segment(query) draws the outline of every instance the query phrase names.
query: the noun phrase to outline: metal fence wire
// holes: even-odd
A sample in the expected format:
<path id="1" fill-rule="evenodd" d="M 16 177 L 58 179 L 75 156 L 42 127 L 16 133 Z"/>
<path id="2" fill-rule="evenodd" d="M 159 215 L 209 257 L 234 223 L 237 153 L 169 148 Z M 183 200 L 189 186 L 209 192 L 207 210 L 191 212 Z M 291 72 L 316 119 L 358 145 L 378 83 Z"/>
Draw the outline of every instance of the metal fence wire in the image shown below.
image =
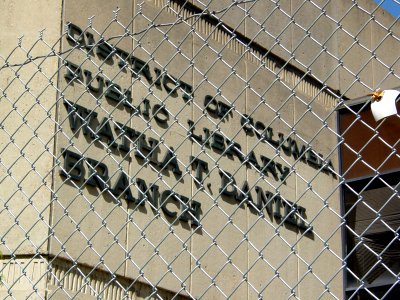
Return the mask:
<path id="1" fill-rule="evenodd" d="M 0 65 L 0 296 L 6 299 L 400 299 L 400 240 L 399 157 L 400 119 L 395 107 L 400 74 L 398 21 L 381 7 L 385 1 L 316 0 L 308 1 L 215 0 L 65 1 L 6 1 L 1 4 Z M 374 104 L 393 112 L 376 121 L 370 113 Z M 16 40 L 20 28 L 27 33 Z M 36 36 L 28 33 L 43 28 Z"/>

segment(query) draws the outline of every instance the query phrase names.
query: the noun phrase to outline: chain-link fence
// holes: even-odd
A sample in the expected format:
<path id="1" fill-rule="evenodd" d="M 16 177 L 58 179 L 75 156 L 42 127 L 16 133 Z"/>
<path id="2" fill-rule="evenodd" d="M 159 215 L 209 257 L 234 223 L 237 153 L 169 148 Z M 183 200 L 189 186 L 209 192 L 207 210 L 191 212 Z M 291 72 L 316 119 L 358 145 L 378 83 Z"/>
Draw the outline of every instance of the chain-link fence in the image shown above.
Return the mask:
<path id="1" fill-rule="evenodd" d="M 65 0 L 61 1 L 4 1 L 0 42 L 0 274 L 2 299 L 226 299 L 398 299 L 400 292 L 399 115 L 396 110 L 399 81 L 399 26 L 396 20 L 380 7 L 385 2 L 316 0 L 312 1 L 212 0 L 85 1 Z M 44 27 L 37 36 L 27 34 L 14 42 L 19 29 L 29 32 Z M 370 109 L 375 104 L 374 110 L 391 111 L 374 119 Z"/>

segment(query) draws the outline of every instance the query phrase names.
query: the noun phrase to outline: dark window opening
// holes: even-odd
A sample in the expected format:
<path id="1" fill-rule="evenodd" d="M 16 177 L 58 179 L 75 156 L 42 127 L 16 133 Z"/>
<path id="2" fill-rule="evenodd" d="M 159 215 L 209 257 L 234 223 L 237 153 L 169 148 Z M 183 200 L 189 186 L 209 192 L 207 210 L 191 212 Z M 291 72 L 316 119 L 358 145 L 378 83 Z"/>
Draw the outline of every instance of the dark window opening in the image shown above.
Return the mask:
<path id="1" fill-rule="evenodd" d="M 383 123 L 375 122 L 372 116 L 369 104 L 362 103 L 355 106 L 342 108 L 339 112 L 339 131 L 344 139 L 340 149 L 341 170 L 345 180 L 342 190 L 343 212 L 346 217 L 346 224 L 343 237 L 344 249 L 343 256 L 346 262 L 345 280 L 346 292 L 346 297 L 353 299 L 400 299 L 400 285 L 397 280 L 400 273 L 400 182 L 400 123 L 398 115 L 387 118 Z M 400 100 L 397 105 L 400 112 Z"/>

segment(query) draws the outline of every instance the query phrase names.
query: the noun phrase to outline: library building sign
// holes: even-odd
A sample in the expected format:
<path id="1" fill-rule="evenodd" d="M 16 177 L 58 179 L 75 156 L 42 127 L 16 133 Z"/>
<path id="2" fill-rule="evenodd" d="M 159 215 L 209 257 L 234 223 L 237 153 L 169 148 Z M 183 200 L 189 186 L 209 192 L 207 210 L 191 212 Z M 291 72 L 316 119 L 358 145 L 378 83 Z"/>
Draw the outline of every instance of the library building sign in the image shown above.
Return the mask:
<path id="1" fill-rule="evenodd" d="M 296 253 L 310 253 L 310 258 L 318 248 L 320 229 L 328 223 L 337 227 L 338 220 L 331 210 L 338 210 L 339 202 L 330 208 L 318 198 L 337 198 L 337 192 L 326 195 L 337 183 L 337 154 L 332 150 L 336 144 L 335 135 L 321 127 L 320 120 L 313 117 L 312 109 L 324 113 L 324 105 L 314 100 L 312 107 L 299 99 L 312 98 L 305 92 L 291 90 L 283 79 L 227 47 L 223 58 L 212 50 L 221 46 L 218 41 L 210 40 L 208 48 L 201 37 L 193 34 L 190 39 L 177 40 L 191 33 L 185 26 L 173 28 L 167 37 L 155 28 L 150 33 L 137 29 L 148 24 L 138 18 L 134 25 L 140 34 L 126 40 L 120 27 L 111 27 L 101 34 L 70 14 L 70 20 L 65 19 L 67 32 L 62 41 L 63 55 L 61 60 L 57 113 L 59 119 L 56 138 L 57 164 L 54 182 L 57 194 L 52 213 L 54 235 L 50 240 L 50 254 L 127 278 L 156 282 L 158 287 L 176 292 L 181 290 L 183 278 L 191 278 L 193 295 L 201 294 L 210 279 L 207 274 L 221 273 L 218 286 L 228 289 L 239 285 L 244 271 L 249 281 L 262 286 L 264 276 L 270 276 L 273 270 L 261 267 L 263 260 L 277 265 L 285 259 L 280 271 L 288 280 L 297 281 L 297 273 L 291 268 L 299 263 Z M 329 264 L 337 264 L 336 257 L 326 254 L 326 259 L 314 265 L 323 269 Z M 333 247 L 340 248 L 340 233 L 331 237 Z M 144 7 L 150 15 L 158 10 L 147 3 Z M 238 294 L 246 293 L 244 288 L 238 287 Z M 325 122 L 334 123 L 333 117 Z M 166 21 L 170 17 L 163 13 Z"/>

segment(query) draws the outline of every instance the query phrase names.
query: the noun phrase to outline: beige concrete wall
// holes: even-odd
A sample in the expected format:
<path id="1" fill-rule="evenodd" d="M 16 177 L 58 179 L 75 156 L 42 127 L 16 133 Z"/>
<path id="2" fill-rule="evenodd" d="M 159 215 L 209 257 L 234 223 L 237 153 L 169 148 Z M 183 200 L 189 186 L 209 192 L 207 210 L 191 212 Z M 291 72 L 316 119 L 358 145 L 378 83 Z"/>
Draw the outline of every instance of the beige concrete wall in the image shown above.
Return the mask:
<path id="1" fill-rule="evenodd" d="M 146 30 L 150 24 L 174 23 L 179 5 L 167 10 L 164 0 L 147 0 L 141 6 L 129 1 L 88 1 L 66 0 L 62 3 L 45 1 L 35 4 L 39 14 L 51 6 L 53 14 L 17 22 L 11 17 L 28 14 L 26 4 L 12 1 L 1 22 L 13 31 L 29 28 L 34 31 L 44 27 L 50 29 L 48 41 L 56 42 L 62 27 L 71 22 L 86 32 L 86 41 L 105 39 L 125 52 L 147 62 L 152 73 L 153 84 L 141 74 L 140 79 L 131 76 L 132 67 L 121 69 L 117 56 L 108 61 L 84 48 L 71 50 L 74 45 L 64 36 L 61 41 L 62 65 L 57 76 L 57 57 L 47 58 L 42 70 L 48 78 L 40 75 L 29 81 L 38 68 L 33 62 L 20 69 L 12 68 L 1 70 L 1 88 L 10 92 L 0 100 L 5 109 L 0 113 L 8 132 L 1 131 L 0 150 L 4 156 L 0 170 L 0 183 L 8 188 L 0 191 L 10 208 L 1 229 L 6 247 L 1 250 L 6 256 L 10 251 L 31 255 L 38 249 L 45 254 L 48 248 L 48 223 L 53 232 L 49 248 L 50 254 L 104 274 L 114 273 L 121 281 L 137 281 L 136 294 L 145 297 L 152 293 L 149 283 L 162 289 L 188 296 L 208 298 L 223 298 L 288 297 L 292 294 L 309 300 L 327 292 L 325 285 L 329 281 L 329 291 L 340 298 L 342 294 L 340 219 L 338 178 L 260 140 L 255 133 L 246 133 L 240 120 L 246 114 L 274 129 L 274 139 L 280 133 L 330 159 L 334 170 L 338 172 L 335 105 L 337 100 L 313 85 L 298 73 L 269 58 L 262 59 L 205 21 L 192 18 L 189 24 L 170 25 Z M 222 11 L 217 14 L 229 25 L 301 69 L 306 69 L 290 57 L 289 52 L 294 51 L 297 60 L 309 66 L 312 74 L 350 96 L 356 96 L 369 90 L 360 83 L 353 84 L 354 75 L 372 56 L 354 41 L 347 32 L 336 32 L 337 24 L 323 15 L 310 30 L 312 36 L 303 40 L 304 31 L 322 11 L 308 2 L 302 6 L 293 1 L 282 1 L 280 8 L 261 1 L 242 5 L 226 13 Z M 275 193 L 306 209 L 305 220 L 312 222 L 314 234 L 306 234 L 296 226 L 289 225 L 280 218 L 258 212 L 248 202 L 220 195 L 221 170 L 232 173 L 238 189 L 247 180 L 252 198 L 256 202 L 256 187 Z M 113 194 L 111 189 L 120 178 L 122 172 L 135 180 L 128 182 L 134 198 L 139 196 L 138 178 L 157 185 L 161 194 L 168 189 L 201 203 L 201 228 L 167 215 L 166 210 L 179 212 L 184 205 L 178 201 L 168 200 L 163 210 L 155 213 L 148 202 L 141 206 Z M 149 138 L 160 141 L 158 159 L 162 159 L 171 147 L 175 148 L 181 175 L 135 156 L 136 149 L 132 144 L 128 154 L 109 144 L 104 136 L 96 141 L 93 137 L 104 119 L 109 121 L 111 131 L 121 147 L 121 130 L 116 127 L 118 121 Z M 253 152 L 260 165 L 262 156 L 272 159 L 276 165 L 289 168 L 290 174 L 285 181 L 270 172 L 263 174 L 254 161 L 248 166 L 236 156 L 229 156 L 211 146 L 188 140 L 189 120 L 195 121 L 195 134 L 205 136 L 204 127 L 211 131 L 210 143 L 215 142 L 219 134 L 240 144 L 245 157 Z M 132 105 L 142 106 L 140 114 L 89 90 L 87 73 L 72 84 L 66 77 L 68 62 L 119 85 L 132 92 Z M 393 75 L 385 77 L 388 69 L 381 63 L 392 64 L 397 55 L 395 50 L 387 52 L 381 47 L 394 48 L 395 39 L 387 37 L 376 51 L 384 59 L 370 62 L 358 76 L 369 86 L 380 85 L 388 87 L 397 83 Z M 342 21 L 344 27 L 358 36 L 363 45 L 372 49 L 382 42 L 384 30 L 376 29 L 365 12 L 354 9 Z M 97 115 L 91 134 L 77 133 L 70 125 L 69 112 L 64 101 L 87 108 Z M 181 89 L 169 96 L 165 86 L 155 84 L 155 68 L 193 86 L 194 98 L 186 103 Z M 59 174 L 65 167 L 65 149 L 83 157 L 84 180 L 70 180 Z M 108 166 L 108 188 L 103 191 L 87 183 L 90 173 L 88 157 Z M 54 280 L 47 288 L 57 298 L 72 296 L 86 297 L 91 291 L 81 290 L 76 283 L 60 289 Z M 208 94 L 233 109 L 224 120 L 208 112 L 203 101 Z M 193 156 L 207 162 L 209 171 L 202 185 L 195 181 L 195 170 L 189 165 Z M 156 104 L 165 107 L 168 117 L 166 124 L 143 114 L 143 102 L 149 100 L 150 113 Z M 329 5 L 326 9 L 330 16 L 340 18 L 349 7 Z M 218 11 L 231 2 L 221 0 L 216 7 L 191 1 L 200 8 Z M 27 54 L 18 48 L 9 60 L 18 64 Z M 314 60 L 322 48 L 310 37 L 323 41 L 332 35 L 327 42 L 327 51 Z M 339 67 L 335 56 L 342 56 L 350 46 L 355 47 L 342 59 L 349 70 Z M 10 53 L 10 33 L 2 33 L 1 44 Z M 31 52 L 37 55 L 51 51 L 41 42 Z M 37 39 L 30 36 L 22 45 L 25 50 Z M 56 114 L 59 126 L 53 150 L 53 138 Z M 390 25 L 391 18 L 378 11 L 386 27 Z M 51 182 L 57 197 L 53 200 L 50 220 Z M 115 287 L 109 297 L 118 297 L 123 291 Z M 251 17 L 242 22 L 244 8 L 249 9 Z M 70 276 L 63 271 L 56 268 L 51 270 L 58 276 Z M 289 24 L 288 12 L 295 13 L 295 23 Z M 374 9 L 371 2 L 362 2 L 363 8 Z M 59 97 L 49 83 L 58 83 Z M 125 33 L 139 33 L 121 40 Z M 280 36 L 279 43 L 267 33 Z M 53 152 L 56 163 L 53 182 Z M 181 15 L 190 16 L 190 11 L 182 10 Z M 272 14 L 265 25 L 266 12 Z M 21 80 L 13 80 L 17 71 Z M 40 139 L 33 135 L 37 127 Z M 20 124 L 26 114 L 27 124 Z M 32 162 L 36 169 L 29 172 Z M 24 87 L 26 80 L 30 89 Z"/>
<path id="2" fill-rule="evenodd" d="M 47 280 L 48 262 L 42 259 L 28 258 L 21 258 L 10 260 L 4 258 L 0 261 L 1 275 L 0 296 L 4 299 L 10 298 L 19 299 L 44 299 L 46 296 Z"/>
<path id="3" fill-rule="evenodd" d="M 74 267 L 67 261 L 57 260 L 52 263 L 51 271 L 55 275 L 50 278 L 47 293 L 47 297 L 53 299 L 61 299 L 65 300 L 73 298 L 76 299 L 97 299 L 100 297 L 104 299 L 123 299 L 124 297 L 128 299 L 158 299 L 151 286 L 137 282 L 133 282 L 122 277 L 118 277 L 114 280 L 111 280 L 110 274 L 98 270 L 94 271 L 90 268 L 82 266 Z M 168 291 L 157 288 L 157 295 L 163 299 L 172 299 L 175 295 L 175 299 L 188 299 L 183 296 L 176 295 Z"/>
<path id="4" fill-rule="evenodd" d="M 255 186 L 268 191 L 279 192 L 286 200 L 298 202 L 307 209 L 307 220 L 315 219 L 315 233 L 329 231 L 331 227 L 325 227 L 324 221 L 329 220 L 331 226 L 338 227 L 340 219 L 321 203 L 319 187 L 322 183 L 327 191 L 335 188 L 338 182 L 325 173 L 316 181 L 314 190 L 305 196 L 300 180 L 306 176 L 313 177 L 318 171 L 299 161 L 285 183 L 272 174 L 260 176 L 260 166 L 247 166 L 236 157 L 229 157 L 209 146 L 187 139 L 189 119 L 195 123 L 195 133 L 204 135 L 203 128 L 239 143 L 245 156 L 252 151 L 259 162 L 262 155 L 272 158 L 276 164 L 290 167 L 296 160 L 284 154 L 277 154 L 275 148 L 259 141 L 255 134 L 246 134 L 240 121 L 244 114 L 250 114 L 253 119 L 273 128 L 276 136 L 281 133 L 288 137 L 296 126 L 296 135 L 290 136 L 302 143 L 314 139 L 311 145 L 317 152 L 330 153 L 335 142 L 334 134 L 323 140 L 327 133 L 318 131 L 324 124 L 313 113 L 329 112 L 333 107 L 333 99 L 320 97 L 313 101 L 310 120 L 297 124 L 295 120 L 304 114 L 304 109 L 315 94 L 311 86 L 298 84 L 297 90 L 304 92 L 293 95 L 288 88 L 301 78 L 283 69 L 276 77 L 274 62 L 270 62 L 272 71 L 249 59 L 243 59 L 243 49 L 206 22 L 193 20 L 197 33 L 191 33 L 189 25 L 166 26 L 145 31 L 151 19 L 155 25 L 176 21 L 175 11 L 164 8 L 164 1 L 147 1 L 141 6 L 124 7 L 127 2 L 120 2 L 121 12 L 119 18 L 122 25 L 128 24 L 133 15 L 139 14 L 129 29 L 142 34 L 134 36 L 132 44 L 120 43 L 123 50 L 148 63 L 151 71 L 157 68 L 193 86 L 194 100 L 185 104 L 180 91 L 177 96 L 169 96 L 164 87 L 158 88 L 141 75 L 141 80 L 128 78 L 129 70 L 121 71 L 117 65 L 117 60 L 105 64 L 96 54 L 75 50 L 65 59 L 93 72 L 100 67 L 105 72 L 101 74 L 113 79 L 124 88 L 132 85 L 133 105 L 140 105 L 145 98 L 151 105 L 164 104 L 170 115 L 167 127 L 163 127 L 153 118 L 140 115 L 131 116 L 122 105 L 116 107 L 101 95 L 97 98 L 85 90 L 85 85 L 75 82 L 72 86 L 62 77 L 61 84 L 66 99 L 97 112 L 99 120 L 112 114 L 113 122 L 122 122 L 149 137 L 161 140 L 159 157 L 164 156 L 168 147 L 175 147 L 182 175 L 176 176 L 169 170 L 163 171 L 159 177 L 159 167 L 135 157 L 133 152 L 129 153 L 131 160 L 126 160 L 114 149 L 107 155 L 107 144 L 92 141 L 81 133 L 71 138 L 74 134 L 69 127 L 68 113 L 64 106 L 59 105 L 59 116 L 64 128 L 57 141 L 57 152 L 65 148 L 105 163 L 109 169 L 111 186 L 122 169 L 132 178 L 138 177 L 159 186 L 160 192 L 170 189 L 201 203 L 202 227 L 197 229 L 181 221 L 174 221 L 162 211 L 156 217 L 148 203 L 140 207 L 123 199 L 116 200 L 109 192 L 83 186 L 84 182 L 67 181 L 62 177 L 55 177 L 60 201 L 54 211 L 55 237 L 51 243 L 51 253 L 128 278 L 151 282 L 159 287 L 178 292 L 188 293 L 194 297 L 219 298 L 254 298 L 258 293 L 276 296 L 307 293 L 311 281 L 303 278 L 307 272 L 304 268 L 303 255 L 310 260 L 326 280 L 337 276 L 331 290 L 336 294 L 341 294 L 341 277 L 326 272 L 326 262 L 339 269 L 341 261 L 330 258 L 330 251 L 320 261 L 319 256 L 325 247 L 317 237 L 303 236 L 303 232 L 273 217 L 262 217 L 246 204 L 227 196 L 220 196 L 220 169 L 231 173 L 236 181 L 236 189 L 241 188 L 244 181 L 248 181 L 254 203 L 256 199 Z M 110 22 L 111 16 L 98 11 L 97 3 L 93 2 L 77 14 L 74 2 L 66 1 L 64 19 L 84 29 L 86 17 L 96 13 L 93 28 L 101 32 Z M 204 101 L 207 94 L 234 108 L 227 118 L 223 120 L 205 111 Z M 207 162 L 210 173 L 204 179 L 203 185 L 196 183 L 195 172 L 190 166 L 191 155 Z M 114 23 L 103 36 L 108 37 L 122 33 L 122 26 Z M 340 254 L 340 240 L 338 230 L 331 239 L 335 253 Z M 339 209 L 337 192 L 329 200 L 335 212 Z M 337 171 L 337 154 L 334 150 L 331 156 Z M 167 208 L 173 211 L 181 205 L 167 203 Z M 130 187 L 134 196 L 139 192 L 134 182 Z M 64 51 L 72 46 L 64 39 Z M 118 243 L 112 243 L 113 235 L 118 236 Z M 316 129 L 316 133 L 308 133 L 310 126 Z M 102 225 L 101 218 L 107 219 L 107 225 Z M 66 247 L 66 252 L 60 252 L 62 244 Z M 319 291 L 308 292 L 314 297 Z M 241 15 L 240 10 L 235 10 L 234 15 Z M 189 16 L 189 12 L 183 10 L 182 15 Z M 65 159 L 60 157 L 60 168 Z M 292 292 L 288 286 L 296 286 Z"/>
<path id="5" fill-rule="evenodd" d="M 0 294 L 2 298 L 12 297 L 16 299 L 41 299 L 45 298 L 47 264 L 41 259 L 27 258 L 15 259 L 19 255 L 47 254 L 50 217 L 53 157 L 54 150 L 52 138 L 55 130 L 55 106 L 57 79 L 58 57 L 49 54 L 53 49 L 57 52 L 61 49 L 57 43 L 61 30 L 61 1 L 46 0 L 30 1 L 2 1 L 0 12 L 0 92 L 0 118 L 2 126 L 0 133 L 0 187 L 1 218 L 0 233 L 2 241 L 0 248 L 1 253 Z M 40 56 L 47 57 L 28 61 L 29 56 L 33 58 Z M 14 258 L 10 258 L 11 253 Z"/>
<path id="6" fill-rule="evenodd" d="M 0 175 L 0 195 L 2 210 L 0 232 L 3 242 L 0 248 L 3 254 L 31 254 L 39 252 L 43 253 L 47 252 L 48 242 L 49 207 L 51 202 L 53 151 L 53 143 L 52 139 L 55 129 L 55 105 L 56 94 L 58 60 L 56 56 L 51 55 L 46 57 L 52 51 L 52 46 L 56 52 L 60 50 L 58 42 L 60 34 L 61 1 L 39 0 L 37 1 L 3 1 L 0 10 L 0 65 L 10 64 L 0 70 L 1 107 L 0 118 L 4 130 L 0 131 L 0 153 L 1 158 Z M 41 58 L 27 63 L 28 57 L 45 56 L 46 59 Z M 16 38 L 24 36 L 20 41 Z"/>
<path id="7" fill-rule="evenodd" d="M 127 237 L 126 232 L 128 214 L 126 201 L 116 201 L 108 191 L 101 195 L 94 187 L 89 186 L 84 189 L 85 193 L 78 192 L 84 185 L 83 181 L 79 182 L 68 181 L 67 178 L 59 175 L 60 168 L 58 166 L 55 178 L 55 189 L 58 196 L 58 201 L 54 203 L 52 226 L 54 230 L 54 236 L 50 244 L 50 253 L 94 266 L 102 259 L 104 263 L 99 265 L 99 269 L 107 269 L 119 275 L 123 275 L 125 271 L 124 261 L 115 258 L 124 258 Z M 60 88 L 62 92 L 58 107 L 58 119 L 61 129 L 56 138 L 56 155 L 58 159 L 58 164 L 62 167 L 63 159 L 61 154 L 63 149 L 94 159 L 107 165 L 110 176 L 115 182 L 119 168 L 127 171 L 130 163 L 120 155 L 107 156 L 105 148 L 108 142 L 100 141 L 94 141 L 89 134 L 76 133 L 71 130 L 69 120 L 69 113 L 65 101 L 88 108 L 99 116 L 94 126 L 94 130 L 104 118 L 111 115 L 122 123 L 126 113 L 123 109 L 114 107 L 102 96 L 97 102 L 95 96 L 88 91 L 81 81 L 70 82 L 64 76 L 68 71 L 67 67 L 63 66 L 60 71 Z M 97 42 L 102 38 L 107 39 L 123 33 L 125 29 L 116 22 L 112 22 L 117 6 L 121 9 L 118 15 L 119 21 L 129 28 L 132 17 L 132 5 L 127 1 L 120 1 L 113 3 L 106 1 L 87 1 L 83 4 L 79 1 L 68 0 L 64 2 L 64 12 L 62 20 L 64 25 L 70 22 L 83 29 L 89 25 L 88 17 L 96 16 L 92 21 L 92 28 L 87 29 Z M 125 72 L 119 72 L 116 60 L 105 63 L 94 54 L 89 54 L 85 49 L 68 51 L 75 46 L 64 36 L 62 40 L 62 50 L 67 52 L 63 55 L 63 64 L 69 62 L 79 65 L 82 70 L 92 72 L 94 80 L 93 85 L 96 86 L 96 78 L 101 68 L 104 80 L 111 80 L 125 89 L 131 85 L 131 76 Z M 132 52 L 132 39 L 120 41 L 114 41 L 115 45 L 127 52 Z M 89 178 L 89 168 L 84 175 Z"/>
<path id="8" fill-rule="evenodd" d="M 400 31 L 399 25 L 391 15 L 371 0 L 363 0 L 356 3 L 344 0 L 340 1 L 328 1 L 320 0 L 311 2 L 294 0 L 280 1 L 276 3 L 269 1 L 259 1 L 236 5 L 228 1 L 191 1 L 200 8 L 217 12 L 217 16 L 232 28 L 242 33 L 247 37 L 304 71 L 310 70 L 313 75 L 333 89 L 340 90 L 346 97 L 353 98 L 362 96 L 376 88 L 389 88 L 399 86 L 398 79 L 394 77 L 391 68 L 397 74 L 399 69 L 396 52 L 398 41 L 388 31 L 398 35 Z M 231 5 L 232 9 L 224 13 L 221 8 Z M 242 16 L 245 9 L 248 15 L 245 19 L 243 27 Z M 374 51 L 378 59 L 371 59 Z M 354 43 L 355 38 L 358 42 Z"/>
<path id="9" fill-rule="evenodd" d="M 121 277 L 113 281 L 108 273 L 82 266 L 73 266 L 70 262 L 60 259 L 55 260 L 24 258 L 19 258 L 12 261 L 8 261 L 4 260 L 0 261 L 1 275 L 0 296 L 4 299 L 10 298 L 15 299 L 96 299 L 99 297 L 106 299 L 121 299 L 124 297 L 131 299 L 158 299 L 154 293 L 153 289 L 147 285 L 138 282 L 134 283 Z M 186 297 L 180 296 L 162 289 L 158 289 L 156 294 L 164 299 L 170 299 L 175 296 L 176 299 L 187 299 Z"/>

